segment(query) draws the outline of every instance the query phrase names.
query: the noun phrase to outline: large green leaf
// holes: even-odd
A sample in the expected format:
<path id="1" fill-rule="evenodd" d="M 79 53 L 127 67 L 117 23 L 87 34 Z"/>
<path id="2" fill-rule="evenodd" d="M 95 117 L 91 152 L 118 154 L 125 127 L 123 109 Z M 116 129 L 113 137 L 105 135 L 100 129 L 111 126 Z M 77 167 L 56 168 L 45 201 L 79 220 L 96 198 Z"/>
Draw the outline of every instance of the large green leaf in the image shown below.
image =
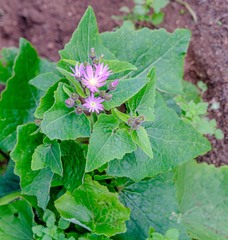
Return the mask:
<path id="1" fill-rule="evenodd" d="M 13 66 L 15 58 L 18 53 L 18 49 L 16 48 L 3 48 L 0 52 L 0 82 L 5 83 L 6 83 L 8 79 L 12 76 Z"/>
<path id="2" fill-rule="evenodd" d="M 107 236 L 112 236 L 118 233 L 125 232 L 126 230 L 125 221 L 129 219 L 130 210 L 126 208 L 119 202 L 117 193 L 113 193 L 109 192 L 107 188 L 101 185 L 97 182 L 92 180 L 90 176 L 87 176 L 82 186 L 75 190 L 72 194 L 68 192 L 63 195 L 57 200 L 55 202 L 55 206 L 62 217 L 67 220 L 71 222 L 81 226 L 87 229 L 93 233 L 99 234 L 103 234 Z"/>
<path id="3" fill-rule="evenodd" d="M 81 185 L 83 181 L 85 172 L 85 167 L 86 159 L 85 159 L 83 150 L 80 145 L 76 143 L 73 141 L 63 141 L 60 146 L 61 148 L 62 159 L 64 172 L 63 173 L 63 177 L 62 179 L 64 187 L 68 190 L 72 192 L 73 190 Z"/>
<path id="4" fill-rule="evenodd" d="M 112 160 L 109 164 L 108 174 L 121 177 L 128 177 L 136 181 L 140 181 L 142 178 L 156 176 L 157 174 L 165 172 L 182 164 L 187 161 L 205 153 L 210 150 L 210 142 L 200 134 L 190 125 L 181 120 L 174 111 L 168 108 L 165 104 L 160 95 L 158 95 L 156 99 L 155 112 L 155 121 L 151 123 L 146 123 L 145 125 L 152 147 L 154 158 L 152 159 L 147 156 L 142 150 L 138 149 L 135 152 L 125 155 L 121 161 Z"/>
<path id="5" fill-rule="evenodd" d="M 8 164 L 6 172 L 1 176 L 0 174 L 0 197 L 2 197 L 12 192 L 16 191 L 20 189 L 19 182 L 19 178 L 14 173 L 14 165 L 15 165 L 13 161 L 11 159 Z"/>
<path id="6" fill-rule="evenodd" d="M 101 114 L 98 119 L 94 126 L 93 132 L 90 139 L 90 143 L 88 149 L 87 159 L 86 166 L 86 172 L 89 172 L 99 167 L 115 158 L 120 159 L 127 153 L 134 151 L 136 147 L 130 135 L 126 129 L 118 129 L 119 122 L 114 116 L 110 115 Z"/>
<path id="7" fill-rule="evenodd" d="M 24 200 L 20 199 L 20 200 L 15 201 L 7 205 L 0 206 L 0 239 L 3 240 L 32 240 L 33 238 L 32 227 L 34 223 L 34 218 L 31 206 Z"/>
<path id="8" fill-rule="evenodd" d="M 38 104 L 38 101 L 42 93 L 34 87 L 29 84 L 29 80 L 36 76 L 40 72 L 46 71 L 49 65 L 45 67 L 43 65 L 45 61 L 39 59 L 35 50 L 28 41 L 24 39 L 20 39 L 19 52 L 15 60 L 14 67 L 13 66 L 14 75 L 8 80 L 7 85 L 5 90 L 2 94 L 2 98 L 0 102 L 0 148 L 6 151 L 10 151 L 15 144 L 16 138 L 16 127 L 21 124 L 30 122 L 34 120 L 33 114 Z"/>
<path id="9" fill-rule="evenodd" d="M 110 53 L 110 51 L 103 46 L 101 39 L 98 32 L 98 26 L 97 28 L 96 18 L 93 10 L 90 6 L 88 8 L 81 20 L 76 30 L 73 34 L 71 40 L 70 38 L 70 42 L 65 45 L 64 49 L 59 52 L 62 59 L 69 59 L 76 60 L 80 62 L 90 61 L 89 60 L 89 52 L 91 48 L 95 48 L 96 53 L 99 57 L 102 54 L 104 54 L 105 59 L 112 59 L 116 58 Z"/>
<path id="10" fill-rule="evenodd" d="M 101 35 L 105 46 L 115 55 L 118 60 L 130 62 L 137 67 L 137 71 L 134 71 L 131 76 L 145 77 L 151 68 L 155 67 L 157 76 L 157 80 L 156 84 L 157 88 L 163 91 L 173 93 L 182 93 L 182 86 L 181 82 L 183 78 L 183 70 L 184 58 L 190 39 L 190 31 L 177 29 L 174 33 L 169 33 L 162 29 L 152 31 L 146 28 L 141 30 L 135 31 L 124 26 L 115 32 L 108 32 Z"/>
<path id="11" fill-rule="evenodd" d="M 146 121 L 153 121 L 154 119 L 154 114 L 155 94 L 155 85 L 156 79 L 155 70 L 156 69 L 152 68 L 147 77 L 149 78 L 149 82 L 134 96 L 129 100 L 129 106 L 132 111 L 144 116 Z"/>
<path id="12" fill-rule="evenodd" d="M 116 239 L 122 240 L 143 240 L 147 238 L 149 227 L 152 226 L 156 231 L 160 233 L 164 233 L 170 228 L 176 228 L 180 231 L 181 235 L 180 239 L 185 240 L 190 239 L 186 234 L 184 225 L 180 221 L 179 211 L 178 204 L 176 198 L 176 190 L 175 185 L 173 181 L 173 173 L 169 172 L 168 174 L 160 175 L 154 179 L 142 181 L 123 188 L 120 193 L 120 199 L 125 205 L 131 209 L 131 215 L 130 219 L 127 223 L 127 232 L 116 237 Z"/>
<path id="13" fill-rule="evenodd" d="M 103 103 L 104 107 L 106 110 L 110 110 L 111 108 L 119 106 L 131 98 L 137 93 L 148 83 L 149 79 L 150 78 L 144 77 L 135 77 L 137 78 L 121 79 L 120 78 L 119 83 L 116 89 L 117 90 L 115 90 L 111 92 L 112 96 L 112 98 L 110 101 L 106 102 Z"/>
<path id="14" fill-rule="evenodd" d="M 43 117 L 43 121 L 41 123 L 41 128 L 42 132 L 46 134 L 51 140 L 56 139 L 64 140 L 75 139 L 81 137 L 90 137 L 90 123 L 88 119 L 85 114 L 77 115 L 74 110 L 74 108 L 66 108 L 65 101 L 69 96 L 64 92 L 63 87 L 64 83 L 59 83 L 57 90 L 55 92 L 55 103 L 48 111 L 44 113 Z"/>
<path id="15" fill-rule="evenodd" d="M 32 156 L 31 168 L 33 171 L 42 169 L 48 167 L 50 167 L 51 171 L 62 176 L 63 172 L 63 169 L 61 159 L 61 155 L 60 146 L 57 140 L 53 140 L 51 141 L 47 138 L 45 138 L 43 144 L 39 145 L 35 150 Z"/>
<path id="16" fill-rule="evenodd" d="M 49 72 L 41 74 L 34 78 L 30 81 L 30 84 L 43 91 L 46 91 L 53 85 L 61 79 L 61 76 L 59 76 L 56 74 L 52 72 Z"/>
<path id="17" fill-rule="evenodd" d="M 189 162 L 179 168 L 178 167 L 176 184 L 177 186 L 177 193 L 181 214 L 181 220 L 186 226 L 193 239 L 204 240 L 225 240 L 228 236 L 227 220 L 228 212 L 228 189 L 227 185 L 228 179 L 228 167 L 226 166 L 218 168 L 212 165 L 202 164 L 198 164 L 194 161 L 189 161 Z"/>
<path id="18" fill-rule="evenodd" d="M 45 168 L 41 170 L 36 171 L 32 171 L 31 168 L 32 155 L 35 150 L 42 142 L 43 136 L 39 133 L 35 133 L 38 127 L 35 124 L 31 123 L 26 125 L 20 126 L 18 128 L 18 133 L 17 142 L 15 147 L 11 153 L 11 157 L 15 164 L 15 174 L 20 177 L 20 185 L 22 190 L 22 194 L 31 195 L 36 196 L 38 201 L 38 205 L 44 209 L 45 209 L 49 200 L 49 196 L 50 186 L 53 174 L 49 168 Z M 30 146 L 25 150 L 26 146 Z"/>

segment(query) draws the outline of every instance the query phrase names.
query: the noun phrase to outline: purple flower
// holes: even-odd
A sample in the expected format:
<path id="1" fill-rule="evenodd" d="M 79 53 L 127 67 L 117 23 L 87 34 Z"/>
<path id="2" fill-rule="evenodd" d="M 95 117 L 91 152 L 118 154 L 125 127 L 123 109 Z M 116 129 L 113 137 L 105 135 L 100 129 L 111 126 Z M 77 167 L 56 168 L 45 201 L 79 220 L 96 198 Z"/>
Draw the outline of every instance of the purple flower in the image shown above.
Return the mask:
<path id="1" fill-rule="evenodd" d="M 108 78 L 111 73 L 112 73 L 109 69 L 108 65 L 105 65 L 104 67 L 104 63 L 100 63 L 102 64 L 95 65 L 95 67 L 98 72 L 99 76 L 106 76 Z"/>
<path id="2" fill-rule="evenodd" d="M 99 91 L 98 88 L 101 87 L 106 84 L 106 79 L 107 81 L 108 76 L 106 72 L 103 74 L 100 73 L 100 67 L 98 67 L 99 65 L 96 67 L 96 70 L 93 70 L 92 66 L 90 65 L 88 66 L 87 66 L 85 71 L 84 73 L 84 77 L 82 79 L 82 83 L 92 92 L 97 92 Z"/>
<path id="3" fill-rule="evenodd" d="M 97 111 L 95 112 L 99 113 L 99 109 L 101 111 L 104 109 L 102 104 L 101 103 L 105 100 L 100 98 L 101 97 L 95 98 L 93 93 L 92 95 L 91 93 L 91 97 L 90 95 L 86 100 L 85 98 L 85 103 L 82 105 L 90 111 L 88 112 L 93 112 Z"/>
<path id="4" fill-rule="evenodd" d="M 68 108 L 72 108 L 74 106 L 75 102 L 73 99 L 69 98 L 65 100 L 65 103 Z"/>
<path id="5" fill-rule="evenodd" d="M 70 74 L 73 76 L 77 78 L 81 78 L 83 76 L 84 72 L 84 65 L 82 62 L 79 66 L 79 63 L 77 62 L 74 68 L 70 67 L 73 72 L 73 74 Z"/>

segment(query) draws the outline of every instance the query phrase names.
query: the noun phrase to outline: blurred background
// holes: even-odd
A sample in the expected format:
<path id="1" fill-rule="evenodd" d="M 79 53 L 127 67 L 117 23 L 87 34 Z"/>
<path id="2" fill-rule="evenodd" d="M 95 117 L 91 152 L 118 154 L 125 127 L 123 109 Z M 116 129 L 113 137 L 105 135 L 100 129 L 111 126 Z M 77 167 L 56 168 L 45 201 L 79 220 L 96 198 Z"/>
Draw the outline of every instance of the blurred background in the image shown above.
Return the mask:
<path id="1" fill-rule="evenodd" d="M 185 79 L 195 83 L 202 80 L 209 88 L 203 96 L 204 100 L 210 103 L 209 117 L 217 119 L 218 127 L 223 130 L 225 136 L 223 140 L 210 139 L 214 147 L 213 151 L 209 153 L 199 160 L 209 162 L 218 165 L 228 164 L 227 130 L 228 122 L 228 0 L 159 0 L 165 6 L 150 19 L 155 9 L 145 9 L 141 8 L 135 9 L 135 5 L 143 1 L 137 0 L 64 0 L 0 0 L 0 48 L 12 46 L 18 46 L 18 41 L 21 36 L 31 41 L 40 55 L 54 61 L 58 61 L 58 52 L 70 38 L 85 10 L 90 5 L 94 8 L 97 18 L 100 32 L 109 31 L 121 26 L 124 19 L 130 19 L 133 24 L 138 28 L 144 27 L 155 28 L 165 28 L 171 32 L 178 28 L 189 28 L 192 32 L 192 38 L 185 65 Z M 211 106 L 218 106 L 215 108 Z"/>

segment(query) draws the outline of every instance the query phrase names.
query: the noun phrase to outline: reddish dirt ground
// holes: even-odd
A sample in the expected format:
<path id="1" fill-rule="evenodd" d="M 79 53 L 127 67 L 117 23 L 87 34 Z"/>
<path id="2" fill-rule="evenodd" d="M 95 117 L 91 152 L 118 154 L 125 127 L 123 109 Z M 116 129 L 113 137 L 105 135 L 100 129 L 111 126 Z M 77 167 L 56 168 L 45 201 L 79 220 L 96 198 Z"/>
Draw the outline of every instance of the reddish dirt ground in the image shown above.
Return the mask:
<path id="1" fill-rule="evenodd" d="M 217 102 L 221 104 L 219 110 L 210 110 L 209 116 L 216 119 L 220 128 L 225 132 L 225 139 L 220 141 L 210 137 L 213 146 L 213 150 L 198 160 L 219 165 L 228 164 L 228 134 L 227 130 L 228 122 L 228 54 L 228 0 L 186 0 L 195 12 L 198 18 L 197 23 L 194 23 L 191 16 L 186 10 L 184 14 L 180 14 L 180 10 L 185 8 L 181 5 L 173 1 L 165 8 L 165 20 L 161 27 L 165 27 L 168 31 L 173 31 L 177 28 L 185 27 L 192 30 L 192 38 L 186 61 L 185 72 L 185 78 L 193 83 L 201 80 L 208 85 L 208 91 L 203 95 L 204 99 L 210 103 Z M 24 37 L 31 41 L 37 49 L 40 55 L 55 61 L 58 60 L 58 52 L 69 39 L 71 35 L 88 5 L 92 5 L 96 13 L 100 32 L 106 31 L 110 31 L 119 24 L 110 18 L 113 15 L 120 15 L 119 8 L 123 6 L 133 6 L 133 1 L 129 0 L 86 0 L 82 1 L 66 0 L 0 0 L 0 47 L 17 46 L 19 37 Z"/>

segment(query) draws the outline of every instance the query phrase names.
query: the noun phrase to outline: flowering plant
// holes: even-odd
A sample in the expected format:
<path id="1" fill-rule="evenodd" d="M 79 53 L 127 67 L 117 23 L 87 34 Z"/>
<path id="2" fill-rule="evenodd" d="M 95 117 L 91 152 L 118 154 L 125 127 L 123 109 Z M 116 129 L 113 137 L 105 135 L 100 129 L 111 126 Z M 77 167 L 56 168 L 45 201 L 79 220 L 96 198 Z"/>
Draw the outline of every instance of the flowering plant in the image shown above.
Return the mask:
<path id="1" fill-rule="evenodd" d="M 69 42 L 60 53 L 61 60 L 56 64 L 39 57 L 35 50 L 27 40 L 21 38 L 19 49 L 7 49 L 3 57 L 6 64 L 0 65 L 2 73 L 1 80 L 6 82 L 6 87 L 1 96 L 0 109 L 0 148 L 3 156 L 10 156 L 9 164 L 5 175 L 1 176 L 0 199 L 0 239 L 41 239 L 142 239 L 160 237 L 165 234 L 164 238 L 172 239 L 190 239 L 189 234 L 197 239 L 209 231 L 216 238 L 219 232 L 202 224 L 192 224 L 192 218 L 196 222 L 201 223 L 205 213 L 209 212 L 213 207 L 202 202 L 199 190 L 201 186 L 194 179 L 196 170 L 198 179 L 202 179 L 206 174 L 213 190 L 220 191 L 211 180 L 215 174 L 221 177 L 226 171 L 204 165 L 198 166 L 192 159 L 210 150 L 210 143 L 192 125 L 181 119 L 181 110 L 173 100 L 175 96 L 185 94 L 182 87 L 183 78 L 183 62 L 190 38 L 189 30 L 177 30 L 173 33 L 168 33 L 164 30 L 153 31 L 146 29 L 135 31 L 124 26 L 115 32 L 99 34 L 93 9 L 89 7 Z M 189 214 L 196 204 L 203 204 L 204 214 L 196 211 L 193 215 Z M 219 209 L 213 213 L 216 220 L 221 212 L 220 203 L 213 208 Z M 211 197 L 211 192 L 206 189 L 203 196 Z M 195 196 L 189 201 L 188 194 Z M 156 234 L 152 228 L 160 233 Z M 220 188 L 222 193 L 222 182 Z"/>

